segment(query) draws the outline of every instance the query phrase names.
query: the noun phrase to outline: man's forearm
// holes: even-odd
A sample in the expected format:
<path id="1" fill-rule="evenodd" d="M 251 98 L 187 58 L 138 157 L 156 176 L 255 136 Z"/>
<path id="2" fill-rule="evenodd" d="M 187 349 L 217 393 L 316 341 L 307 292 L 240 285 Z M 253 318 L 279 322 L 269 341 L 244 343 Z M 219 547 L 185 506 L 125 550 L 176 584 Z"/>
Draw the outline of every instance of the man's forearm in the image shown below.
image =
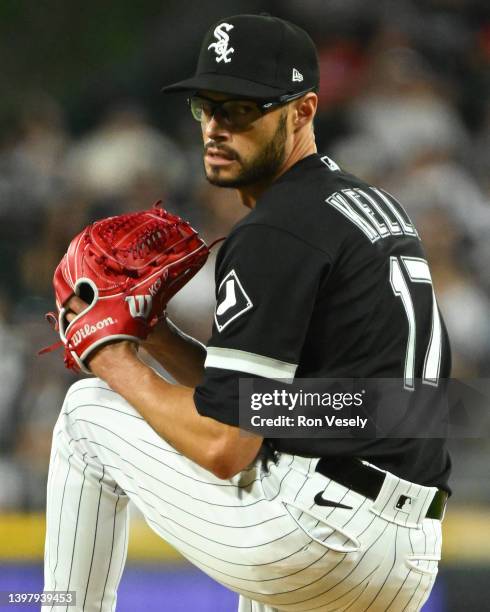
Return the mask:
<path id="1" fill-rule="evenodd" d="M 237 427 L 230 426 L 199 414 L 194 403 L 194 389 L 188 387 L 169 384 L 153 370 L 137 358 L 135 348 L 128 343 L 119 343 L 108 347 L 95 354 L 90 363 L 93 372 L 108 383 L 112 389 L 121 395 L 138 411 L 157 433 L 188 458 L 222 478 L 228 478 L 248 465 L 256 456 L 263 439 L 256 436 L 243 436 Z"/>
<path id="2" fill-rule="evenodd" d="M 152 357 L 165 368 L 165 369 L 179 384 L 195 388 L 201 381 L 204 374 L 204 363 L 206 355 L 205 347 L 193 339 L 179 335 L 174 325 L 164 320 L 157 326 L 143 346 Z"/>

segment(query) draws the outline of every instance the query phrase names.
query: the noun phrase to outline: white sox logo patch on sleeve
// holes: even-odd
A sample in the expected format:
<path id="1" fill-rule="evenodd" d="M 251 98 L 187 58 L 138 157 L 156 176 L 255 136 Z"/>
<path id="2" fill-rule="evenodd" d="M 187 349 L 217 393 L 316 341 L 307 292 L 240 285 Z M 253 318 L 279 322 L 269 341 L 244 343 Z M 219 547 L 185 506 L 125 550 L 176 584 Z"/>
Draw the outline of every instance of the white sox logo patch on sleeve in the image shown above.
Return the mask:
<path id="1" fill-rule="evenodd" d="M 252 308 L 252 302 L 246 293 L 236 274 L 235 270 L 231 270 L 222 281 L 218 289 L 218 295 L 215 313 L 215 322 L 217 328 L 220 332 L 233 321 Z"/>

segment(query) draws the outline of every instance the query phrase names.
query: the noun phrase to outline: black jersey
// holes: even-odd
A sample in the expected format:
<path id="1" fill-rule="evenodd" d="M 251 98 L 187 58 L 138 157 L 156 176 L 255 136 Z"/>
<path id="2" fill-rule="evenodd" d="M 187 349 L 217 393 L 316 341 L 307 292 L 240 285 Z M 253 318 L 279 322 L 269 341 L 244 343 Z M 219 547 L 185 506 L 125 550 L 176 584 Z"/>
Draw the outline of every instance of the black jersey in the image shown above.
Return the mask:
<path id="1" fill-rule="evenodd" d="M 236 225 L 220 249 L 216 266 L 216 310 L 212 336 L 208 343 L 204 381 L 196 388 L 195 401 L 199 413 L 232 425 L 238 425 L 238 382 L 241 376 L 273 378 L 398 378 L 409 391 L 417 379 L 434 386 L 449 376 L 450 354 L 447 334 L 435 300 L 429 269 L 416 229 L 400 204 L 388 193 L 344 172 L 329 158 L 314 154 L 303 159 L 286 172 L 257 200 L 256 207 Z M 353 456 L 362 458 L 399 476 L 423 485 L 447 488 L 450 463 L 443 439 L 398 438 L 358 439 L 281 439 L 270 440 L 275 450 L 309 456 Z"/>

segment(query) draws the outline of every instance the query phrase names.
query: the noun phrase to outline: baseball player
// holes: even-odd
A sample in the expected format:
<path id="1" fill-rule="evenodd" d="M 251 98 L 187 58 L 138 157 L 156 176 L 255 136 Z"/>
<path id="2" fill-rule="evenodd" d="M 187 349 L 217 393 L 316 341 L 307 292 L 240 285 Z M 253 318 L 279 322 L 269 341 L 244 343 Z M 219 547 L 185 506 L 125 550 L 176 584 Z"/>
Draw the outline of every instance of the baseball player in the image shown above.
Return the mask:
<path id="1" fill-rule="evenodd" d="M 314 44 L 301 28 L 273 16 L 237 15 L 214 23 L 204 38 L 195 75 L 164 90 L 188 92 L 191 113 L 201 126 L 206 179 L 218 187 L 236 188 L 249 214 L 235 226 L 219 250 L 216 266 L 216 308 L 212 335 L 205 349 L 164 321 L 144 345 L 179 384 L 170 384 L 139 359 L 135 344 L 124 340 L 101 347 L 88 361 L 94 375 L 70 387 L 54 432 L 48 485 L 45 590 L 76 590 L 78 611 L 113 611 L 126 558 L 129 500 L 133 501 L 154 531 L 215 580 L 240 594 L 238 611 L 412 611 L 421 609 L 435 581 L 441 549 L 441 522 L 448 493 L 449 458 L 442 438 L 270 438 L 239 433 L 239 378 L 279 379 L 308 378 L 398 378 L 402 392 L 410 396 L 419 384 L 436 389 L 449 374 L 450 353 L 446 331 L 436 304 L 429 270 L 416 229 L 395 197 L 346 173 L 331 159 L 316 152 L 313 125 L 320 77 Z M 77 296 L 68 305 L 78 316 L 88 306 Z M 427 417 L 438 407 L 426 404 Z"/>

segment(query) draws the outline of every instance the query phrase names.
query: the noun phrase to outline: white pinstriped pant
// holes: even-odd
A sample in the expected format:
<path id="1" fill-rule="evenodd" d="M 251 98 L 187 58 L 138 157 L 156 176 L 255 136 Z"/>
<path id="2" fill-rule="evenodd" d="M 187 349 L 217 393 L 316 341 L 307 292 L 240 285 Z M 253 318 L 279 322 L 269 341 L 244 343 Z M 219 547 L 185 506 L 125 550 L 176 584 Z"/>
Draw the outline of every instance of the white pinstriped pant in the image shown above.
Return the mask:
<path id="1" fill-rule="evenodd" d="M 71 386 L 54 431 L 48 484 L 47 527 L 45 554 L 45 590 L 76 590 L 78 604 L 67 611 L 106 612 L 115 610 L 117 590 L 126 560 L 129 498 L 136 504 L 153 530 L 206 573 L 240 595 L 239 612 L 306 611 L 418 611 L 427 598 L 435 580 L 441 545 L 440 521 L 423 519 L 434 489 L 412 485 L 389 474 L 375 503 L 314 471 L 316 460 L 284 454 L 264 468 L 260 461 L 226 482 L 191 462 L 162 440 L 134 409 L 98 379 L 84 379 Z M 349 509 L 318 506 L 313 500 L 320 491 L 324 498 L 353 507 Z M 413 502 L 410 512 L 395 509 L 396 502 L 402 494 L 409 494 Z"/>

